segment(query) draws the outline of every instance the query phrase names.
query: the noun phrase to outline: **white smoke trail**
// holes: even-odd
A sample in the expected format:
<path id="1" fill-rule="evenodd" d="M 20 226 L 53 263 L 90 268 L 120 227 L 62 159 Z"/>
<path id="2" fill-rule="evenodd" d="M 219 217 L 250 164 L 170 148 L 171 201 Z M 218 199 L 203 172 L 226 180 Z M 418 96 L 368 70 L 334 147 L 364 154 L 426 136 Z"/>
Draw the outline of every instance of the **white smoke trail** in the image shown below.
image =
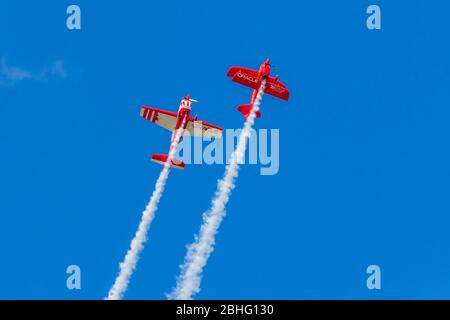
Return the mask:
<path id="1" fill-rule="evenodd" d="M 239 164 L 243 162 L 247 145 L 247 141 L 250 136 L 256 113 L 259 109 L 264 91 L 266 80 L 264 79 L 261 84 L 255 101 L 239 138 L 238 144 L 231 156 L 230 162 L 225 171 L 224 177 L 218 181 L 218 187 L 212 202 L 211 208 L 203 214 L 203 223 L 200 230 L 199 236 L 195 236 L 195 241 L 189 247 L 183 264 L 181 267 L 181 273 L 178 278 L 176 288 L 168 295 L 168 299 L 189 300 L 200 291 L 200 283 L 203 269 L 207 262 L 209 257 L 214 249 L 215 240 L 215 236 L 222 220 L 225 215 L 225 207 L 229 199 L 232 190 L 235 186 L 235 180 L 238 176 Z"/>
<path id="2" fill-rule="evenodd" d="M 131 277 L 139 259 L 139 253 L 143 250 L 144 244 L 147 240 L 147 236 L 148 230 L 156 212 L 158 204 L 163 192 L 169 173 L 171 160 L 173 159 L 181 137 L 184 133 L 184 129 L 179 129 L 176 132 L 170 146 L 168 158 L 164 165 L 159 177 L 156 183 L 154 191 L 147 206 L 143 212 L 141 220 L 134 238 L 131 242 L 130 248 L 127 253 L 124 260 L 120 265 L 120 271 L 113 285 L 105 299 L 110 300 L 118 300 L 122 299 L 124 293 L 127 289 Z M 181 128 L 184 128 L 186 117 L 183 120 Z"/>

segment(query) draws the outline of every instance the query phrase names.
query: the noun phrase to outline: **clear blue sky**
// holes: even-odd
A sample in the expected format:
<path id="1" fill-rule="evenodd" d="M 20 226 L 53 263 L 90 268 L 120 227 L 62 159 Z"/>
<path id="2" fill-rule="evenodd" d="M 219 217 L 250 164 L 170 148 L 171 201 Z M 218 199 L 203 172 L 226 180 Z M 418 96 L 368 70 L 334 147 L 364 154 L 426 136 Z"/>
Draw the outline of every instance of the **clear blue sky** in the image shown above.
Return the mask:
<path id="1" fill-rule="evenodd" d="M 9 74 L 0 77 L 0 250 L 0 298 L 102 299 L 111 287 L 161 168 L 149 161 L 151 152 L 166 152 L 170 134 L 138 117 L 141 104 L 175 111 L 181 96 L 190 93 L 201 102 L 194 109 L 203 119 L 230 129 L 241 127 L 243 119 L 234 107 L 249 100 L 250 91 L 231 82 L 224 74 L 231 65 L 256 67 L 269 56 L 293 97 L 288 103 L 266 96 L 262 105 L 263 117 L 255 124 L 259 128 L 280 128 L 280 174 L 260 177 L 258 166 L 243 166 L 217 240 L 217 246 L 206 268 L 199 299 L 230 298 L 298 299 L 323 298 L 391 299 L 396 298 L 450 298 L 450 152 L 450 53 L 448 15 L 450 5 L 440 1 L 376 1 L 382 8 L 382 31 L 369 31 L 365 24 L 368 1 L 118 1 L 75 1 L 82 9 L 82 31 L 68 31 L 65 24 L 68 1 L 3 1 L 0 7 L 0 57 Z M 125 298 L 134 299 L 164 299 L 173 286 L 188 244 L 199 229 L 202 212 L 206 210 L 225 167 L 204 165 L 172 172 L 146 246 Z M 366 266 L 377 263 L 382 268 L 382 290 L 376 292 L 366 289 Z M 77 263 L 82 269 L 82 291 L 66 290 L 66 266 Z"/>

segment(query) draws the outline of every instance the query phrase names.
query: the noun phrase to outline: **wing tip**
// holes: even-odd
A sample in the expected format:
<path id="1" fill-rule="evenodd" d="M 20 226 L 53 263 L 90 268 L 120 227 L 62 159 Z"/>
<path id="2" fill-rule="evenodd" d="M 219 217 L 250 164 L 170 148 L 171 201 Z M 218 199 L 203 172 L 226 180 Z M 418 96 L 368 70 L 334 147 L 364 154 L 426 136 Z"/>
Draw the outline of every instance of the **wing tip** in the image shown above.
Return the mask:
<path id="1" fill-rule="evenodd" d="M 234 66 L 233 66 L 229 68 L 227 74 L 225 74 L 229 77 L 232 77 L 239 71 L 240 67 Z"/>

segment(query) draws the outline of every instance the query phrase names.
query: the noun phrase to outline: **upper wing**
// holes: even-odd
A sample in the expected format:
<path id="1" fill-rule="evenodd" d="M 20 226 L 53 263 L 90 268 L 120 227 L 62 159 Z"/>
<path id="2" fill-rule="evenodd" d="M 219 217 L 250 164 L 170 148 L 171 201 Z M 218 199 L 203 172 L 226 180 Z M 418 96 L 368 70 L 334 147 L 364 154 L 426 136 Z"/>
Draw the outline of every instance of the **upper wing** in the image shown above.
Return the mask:
<path id="1" fill-rule="evenodd" d="M 143 106 L 141 109 L 141 116 L 146 119 L 162 127 L 167 129 L 172 132 L 175 128 L 177 120 L 177 113 L 158 109 L 150 107 Z"/>
<path id="2" fill-rule="evenodd" d="M 221 138 L 223 129 L 219 127 L 200 120 L 196 120 L 193 118 L 188 119 L 188 123 L 184 134 L 186 135 L 190 135 L 199 137 L 216 138 Z"/>
<path id="3" fill-rule="evenodd" d="M 256 90 L 260 87 L 261 83 L 258 79 L 258 71 L 250 69 L 239 67 L 233 66 L 228 71 L 227 76 L 232 77 L 233 81 L 241 84 Z M 279 81 L 274 77 L 268 77 L 265 89 L 265 93 L 287 101 L 289 98 L 289 92 L 284 84 Z"/>
<path id="4" fill-rule="evenodd" d="M 229 69 L 227 73 L 227 76 L 231 77 L 232 81 L 236 82 L 253 89 L 258 89 L 260 85 L 260 81 L 258 79 L 258 71 L 250 69 L 239 67 L 234 66 Z"/>
<path id="5" fill-rule="evenodd" d="M 285 85 L 273 77 L 269 77 L 267 80 L 266 86 L 264 91 L 268 94 L 274 96 L 283 100 L 288 101 L 289 97 L 289 92 Z"/>

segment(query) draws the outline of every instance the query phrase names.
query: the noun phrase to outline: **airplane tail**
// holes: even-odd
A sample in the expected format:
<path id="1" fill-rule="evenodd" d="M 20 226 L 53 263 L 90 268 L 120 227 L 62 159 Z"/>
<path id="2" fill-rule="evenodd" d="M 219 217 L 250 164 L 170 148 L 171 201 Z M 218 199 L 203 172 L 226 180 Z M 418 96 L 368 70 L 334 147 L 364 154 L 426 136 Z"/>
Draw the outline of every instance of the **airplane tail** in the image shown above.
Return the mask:
<path id="1" fill-rule="evenodd" d="M 243 104 L 238 106 L 237 109 L 239 111 L 244 115 L 245 119 L 247 119 L 250 113 L 252 108 L 252 104 Z M 256 118 L 260 118 L 261 116 L 261 115 L 260 111 L 257 111 L 256 114 Z"/>
<path id="2" fill-rule="evenodd" d="M 153 154 L 151 160 L 156 163 L 163 165 L 166 163 L 168 156 L 169 155 L 161 154 Z M 176 159 L 172 159 L 171 162 L 171 167 L 173 168 L 180 169 L 184 169 L 185 167 L 185 163 L 180 160 Z"/>

